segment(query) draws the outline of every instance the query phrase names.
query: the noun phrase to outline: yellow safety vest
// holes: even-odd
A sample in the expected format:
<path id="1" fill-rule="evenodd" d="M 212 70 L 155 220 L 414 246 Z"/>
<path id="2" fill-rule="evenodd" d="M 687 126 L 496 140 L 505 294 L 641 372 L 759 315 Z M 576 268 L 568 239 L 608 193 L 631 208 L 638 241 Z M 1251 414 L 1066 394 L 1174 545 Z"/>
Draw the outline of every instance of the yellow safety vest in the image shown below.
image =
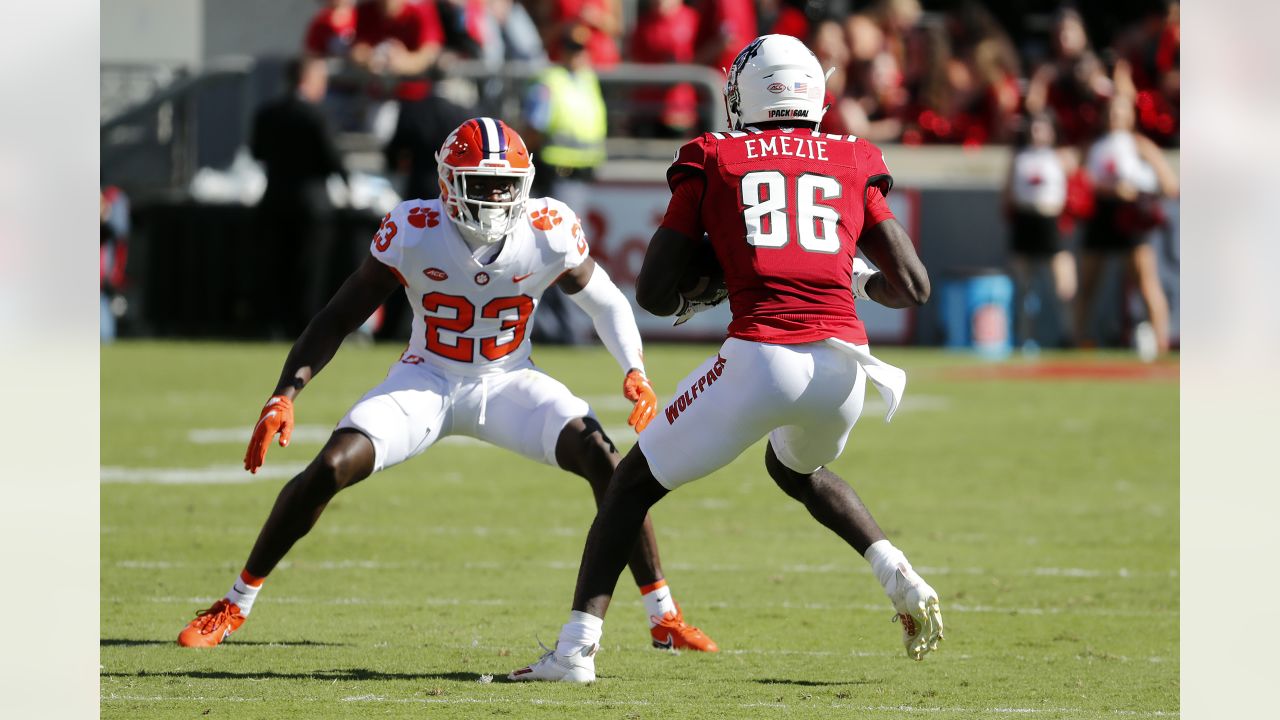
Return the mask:
<path id="1" fill-rule="evenodd" d="M 541 152 L 541 160 L 549 165 L 572 168 L 594 168 L 605 161 L 605 141 L 607 125 L 605 105 L 597 77 L 589 68 L 572 74 L 564 67 L 555 64 L 539 75 L 538 81 L 549 89 L 550 117 L 546 130 L 547 140 Z"/>

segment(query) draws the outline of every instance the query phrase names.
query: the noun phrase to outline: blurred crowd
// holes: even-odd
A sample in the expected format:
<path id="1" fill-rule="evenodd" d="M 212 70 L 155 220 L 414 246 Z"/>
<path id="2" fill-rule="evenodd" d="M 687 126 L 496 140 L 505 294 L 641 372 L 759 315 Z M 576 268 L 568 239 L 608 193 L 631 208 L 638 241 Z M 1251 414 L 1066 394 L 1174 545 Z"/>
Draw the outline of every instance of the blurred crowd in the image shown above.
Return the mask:
<path id="1" fill-rule="evenodd" d="M 1053 114 L 1063 144 L 1082 144 L 1105 130 L 1105 107 L 1116 97 L 1133 104 L 1137 130 L 1164 147 L 1177 146 L 1179 105 L 1179 3 L 1171 0 L 1140 0 L 1124 3 L 982 2 L 967 0 L 626 0 L 578 0 L 327 0 L 310 21 L 302 43 L 310 56 L 344 58 L 373 72 L 416 77 L 457 57 L 492 63 L 565 58 L 573 33 L 583 34 L 587 58 L 594 69 L 610 68 L 620 62 L 701 64 L 716 69 L 727 67 L 740 48 L 759 33 L 784 33 L 806 40 L 825 67 L 833 68 L 827 129 L 853 133 L 877 142 L 982 144 L 1011 142 L 1025 116 L 1043 111 Z M 677 85 L 638 90 L 634 98 L 640 117 L 627 129 L 634 134 L 688 135 L 700 129 L 693 87 Z M 429 86 L 420 81 L 397 85 L 396 96 L 402 100 L 421 99 Z"/>

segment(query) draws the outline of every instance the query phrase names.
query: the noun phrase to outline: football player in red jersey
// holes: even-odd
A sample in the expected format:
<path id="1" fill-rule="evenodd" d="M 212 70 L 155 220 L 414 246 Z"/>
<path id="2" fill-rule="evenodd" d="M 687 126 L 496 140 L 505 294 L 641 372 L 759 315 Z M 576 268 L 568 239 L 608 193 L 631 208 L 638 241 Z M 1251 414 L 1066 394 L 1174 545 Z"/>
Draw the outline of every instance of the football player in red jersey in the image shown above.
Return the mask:
<path id="1" fill-rule="evenodd" d="M 434 200 L 407 200 L 388 213 L 372 241 L 369 255 L 312 321 L 292 347 L 278 381 L 254 429 L 244 463 L 250 473 L 262 466 L 273 438 L 286 448 L 294 426 L 293 404 L 299 393 L 332 358 L 341 344 L 391 293 L 403 288 L 415 310 L 411 342 L 382 381 L 354 404 L 312 462 L 282 488 L 242 571 L 226 595 L 201 612 L 178 634 L 180 646 L 215 647 L 240 627 L 250 613 L 264 581 L 297 541 L 307 534 L 336 494 L 377 472 L 413 459 L 447 436 L 469 436 L 586 478 L 599 500 L 621 458 L 587 403 L 533 364 L 527 327 L 544 292 L 554 284 L 590 315 L 598 334 L 624 372 L 623 395 L 635 405 L 628 421 L 639 433 L 655 416 L 658 400 L 645 374 L 640 335 L 627 299 L 590 255 L 586 237 L 573 210 L 557 199 L 528 197 L 535 168 L 522 138 L 502 121 L 484 117 L 467 120 L 446 139 L 437 156 L 441 197 Z M 716 642 L 686 622 L 663 575 L 651 523 L 646 522 L 633 539 L 633 567 L 655 647 L 715 652 Z"/>
<path id="2" fill-rule="evenodd" d="M 889 541 L 851 487 L 825 466 L 839 456 L 861 411 L 868 379 L 885 396 L 892 417 L 905 386 L 905 373 L 871 356 L 854 297 L 896 307 L 920 305 L 929 298 L 929 279 L 909 237 L 884 203 L 893 182 L 879 149 L 862 139 L 819 133 L 825 76 L 815 56 L 798 39 L 768 34 L 747 44 L 734 61 L 724 88 L 731 132 L 706 134 L 682 147 L 667 175 L 673 194 L 663 223 L 653 237 L 637 282 L 638 303 L 654 314 L 687 316 L 709 305 L 682 297 L 677 288 L 706 231 L 723 271 L 733 318 L 723 347 L 680 383 L 675 397 L 645 431 L 615 473 L 586 542 L 571 615 L 555 647 L 535 663 L 510 674 L 512 679 L 588 682 L 595 678 L 594 659 L 608 605 L 633 537 L 650 507 L 674 488 L 721 468 L 765 435 L 769 440 L 764 462 L 770 476 L 788 494 L 867 559 L 901 620 L 907 655 L 919 661 L 944 635 L 937 594 Z M 858 247 L 882 269 L 875 271 L 854 256 Z"/>

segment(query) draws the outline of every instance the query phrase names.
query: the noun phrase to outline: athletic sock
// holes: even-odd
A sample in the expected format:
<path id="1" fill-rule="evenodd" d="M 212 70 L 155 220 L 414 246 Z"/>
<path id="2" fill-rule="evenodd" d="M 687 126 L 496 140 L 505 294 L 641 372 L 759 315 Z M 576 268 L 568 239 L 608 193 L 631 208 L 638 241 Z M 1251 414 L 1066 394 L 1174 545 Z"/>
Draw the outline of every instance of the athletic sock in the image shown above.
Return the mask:
<path id="1" fill-rule="evenodd" d="M 598 644 L 602 636 L 603 619 L 581 611 L 571 611 L 569 621 L 562 628 L 555 650 L 556 654 L 567 658 L 582 647 Z"/>
<path id="2" fill-rule="evenodd" d="M 904 553 L 886 539 L 873 543 L 864 554 L 871 566 L 873 573 L 886 591 L 897 570 L 902 569 L 905 575 L 909 578 L 916 575 Z"/>
<path id="3" fill-rule="evenodd" d="M 674 614 L 678 612 L 669 589 L 665 580 L 661 579 L 653 583 L 639 588 L 648 618 L 650 627 L 655 627 L 667 612 Z"/>
<path id="4" fill-rule="evenodd" d="M 244 616 L 248 615 L 265 579 L 251 574 L 246 570 L 242 570 L 238 578 L 225 596 L 226 600 L 237 605 Z"/>

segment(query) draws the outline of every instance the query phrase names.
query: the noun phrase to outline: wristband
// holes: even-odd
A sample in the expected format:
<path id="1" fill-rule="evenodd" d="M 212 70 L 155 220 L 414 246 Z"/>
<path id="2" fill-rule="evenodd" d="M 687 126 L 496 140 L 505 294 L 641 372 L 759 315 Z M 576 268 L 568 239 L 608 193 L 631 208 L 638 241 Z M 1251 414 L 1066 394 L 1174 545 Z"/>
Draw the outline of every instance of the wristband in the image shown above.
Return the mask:
<path id="1" fill-rule="evenodd" d="M 879 273 L 878 269 L 859 273 L 854 276 L 853 290 L 856 298 L 870 301 L 871 299 L 866 292 L 866 286 L 871 278 Z"/>

